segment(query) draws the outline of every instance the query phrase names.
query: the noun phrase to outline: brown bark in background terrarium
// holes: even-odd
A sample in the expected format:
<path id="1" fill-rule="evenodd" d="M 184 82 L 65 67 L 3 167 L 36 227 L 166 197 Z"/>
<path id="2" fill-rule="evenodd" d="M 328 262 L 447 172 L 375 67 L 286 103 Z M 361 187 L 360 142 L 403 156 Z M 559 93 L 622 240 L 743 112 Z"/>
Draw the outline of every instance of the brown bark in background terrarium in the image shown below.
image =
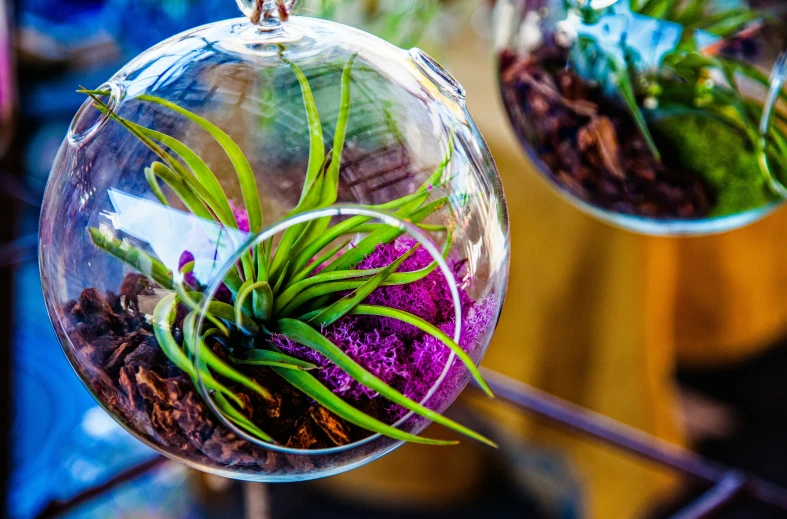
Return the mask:
<path id="1" fill-rule="evenodd" d="M 577 206 L 604 220 L 635 231 L 656 234 L 700 234 L 728 230 L 758 219 L 778 205 L 787 194 L 783 184 L 787 154 L 786 116 L 783 110 L 784 61 L 776 58 L 786 42 L 784 25 L 766 12 L 712 1 L 621 0 L 604 2 L 528 0 L 498 1 L 496 23 L 501 92 L 509 117 L 522 142 L 545 176 Z"/>
<path id="2" fill-rule="evenodd" d="M 41 218 L 41 269 L 48 310 L 70 362 L 99 402 L 126 428 L 165 454 L 199 468 L 226 476 L 265 481 L 309 479 L 349 470 L 382 455 L 406 441 L 440 445 L 445 442 L 417 436 L 431 420 L 488 444 L 489 439 L 441 415 L 472 377 L 486 387 L 476 366 L 489 343 L 503 300 L 508 269 L 507 214 L 495 166 L 464 105 L 464 90 L 421 50 L 403 51 L 367 34 L 334 23 L 286 15 L 274 5 L 271 11 L 249 13 L 260 25 L 239 19 L 216 23 L 176 36 L 140 55 L 99 88 L 80 90 L 88 98 L 78 113 L 54 165 Z"/>

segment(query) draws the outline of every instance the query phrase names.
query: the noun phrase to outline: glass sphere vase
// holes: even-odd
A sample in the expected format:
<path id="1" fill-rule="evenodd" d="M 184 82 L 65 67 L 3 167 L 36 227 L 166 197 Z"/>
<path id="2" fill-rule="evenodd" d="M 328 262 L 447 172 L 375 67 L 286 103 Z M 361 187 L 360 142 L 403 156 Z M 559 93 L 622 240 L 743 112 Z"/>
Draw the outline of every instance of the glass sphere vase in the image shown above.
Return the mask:
<path id="1" fill-rule="evenodd" d="M 784 25 L 759 2 L 757 10 L 746 2 L 645 2 L 633 0 L 503 0 L 496 3 L 496 42 L 501 92 L 511 122 L 522 143 L 540 171 L 572 204 L 609 223 L 637 232 L 659 235 L 707 234 L 726 231 L 751 223 L 778 207 L 786 197 L 787 165 L 784 99 L 785 60 L 779 54 L 787 41 Z"/>
<path id="2" fill-rule="evenodd" d="M 285 22 L 274 16 L 255 24 L 243 17 L 200 27 L 166 40 L 136 57 L 103 85 L 87 91 L 54 163 L 41 214 L 40 264 L 47 308 L 64 351 L 80 378 L 106 411 L 137 437 L 164 454 L 199 469 L 234 478 L 261 481 L 291 481 L 331 475 L 362 465 L 409 441 L 432 442 L 417 435 L 433 420 L 486 442 L 485 438 L 441 416 L 473 376 L 482 381 L 477 367 L 489 343 L 504 299 L 508 270 L 508 220 L 502 188 L 490 153 L 465 107 L 463 89 L 435 61 L 418 49 L 405 51 L 361 31 L 331 22 L 291 15 Z"/>

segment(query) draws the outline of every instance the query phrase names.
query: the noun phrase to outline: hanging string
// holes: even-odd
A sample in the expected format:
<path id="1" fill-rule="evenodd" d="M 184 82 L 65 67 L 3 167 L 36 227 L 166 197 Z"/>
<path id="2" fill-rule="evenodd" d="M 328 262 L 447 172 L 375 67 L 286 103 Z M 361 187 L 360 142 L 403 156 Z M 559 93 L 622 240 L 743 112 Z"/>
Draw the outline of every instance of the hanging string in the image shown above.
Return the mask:
<path id="1" fill-rule="evenodd" d="M 272 3 L 271 0 L 254 0 L 254 6 L 249 16 L 252 23 L 257 24 L 262 20 L 264 21 L 273 18 L 278 12 L 278 19 L 284 22 L 288 20 L 290 12 L 298 0 L 276 0 Z"/>

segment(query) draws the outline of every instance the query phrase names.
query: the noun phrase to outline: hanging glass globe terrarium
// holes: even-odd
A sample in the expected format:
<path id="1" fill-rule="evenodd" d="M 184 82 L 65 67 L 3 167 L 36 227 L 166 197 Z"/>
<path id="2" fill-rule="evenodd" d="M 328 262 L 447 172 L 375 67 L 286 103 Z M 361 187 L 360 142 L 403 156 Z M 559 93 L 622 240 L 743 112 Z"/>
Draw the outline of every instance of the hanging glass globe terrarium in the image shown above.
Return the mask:
<path id="1" fill-rule="evenodd" d="M 501 90 L 511 122 L 541 172 L 575 204 L 599 218 L 634 231 L 655 234 L 700 234 L 727 231 L 761 218 L 787 198 L 787 131 L 783 88 L 786 62 L 778 56 L 786 44 L 784 25 L 772 14 L 750 8 L 746 2 L 688 0 L 683 2 L 631 0 L 500 0 L 497 4 L 496 25 Z"/>
<path id="2" fill-rule="evenodd" d="M 477 366 L 491 338 L 504 297 L 508 268 L 508 223 L 501 185 L 488 149 L 465 108 L 463 89 L 422 50 L 405 51 L 345 25 L 290 15 L 291 2 L 239 3 L 248 17 L 207 25 L 174 37 L 142 53 L 101 87 L 80 90 L 86 96 L 55 161 L 45 197 L 40 230 L 41 275 L 50 316 L 69 361 L 101 405 L 132 433 L 165 454 L 201 469 L 232 477 L 262 481 L 307 479 L 333 474 L 364 464 L 406 441 L 442 444 L 418 435 L 431 420 L 486 443 L 487 438 L 441 415 L 473 376 L 485 387 Z"/>

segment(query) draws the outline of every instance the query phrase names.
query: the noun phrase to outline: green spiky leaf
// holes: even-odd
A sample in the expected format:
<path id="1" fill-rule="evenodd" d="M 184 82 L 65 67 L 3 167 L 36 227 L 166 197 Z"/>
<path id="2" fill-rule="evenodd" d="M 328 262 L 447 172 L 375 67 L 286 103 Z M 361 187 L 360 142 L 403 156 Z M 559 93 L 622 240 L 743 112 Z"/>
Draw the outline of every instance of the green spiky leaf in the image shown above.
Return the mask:
<path id="1" fill-rule="evenodd" d="M 397 440 L 428 445 L 452 445 L 459 442 L 431 439 L 412 435 L 378 420 L 358 410 L 340 398 L 313 376 L 306 371 L 272 367 L 273 371 L 293 386 L 325 408 L 348 422 L 368 430 Z"/>
<path id="2" fill-rule="evenodd" d="M 406 397 L 366 370 L 319 332 L 304 322 L 292 319 L 282 319 L 277 322 L 279 332 L 296 343 L 304 345 L 316 351 L 338 366 L 361 384 L 371 389 L 390 401 L 416 413 L 426 418 L 491 446 L 496 447 L 495 443 L 483 436 Z"/>
<path id="3" fill-rule="evenodd" d="M 196 332 L 196 324 L 197 312 L 190 312 L 184 320 L 183 328 L 184 336 L 184 343 L 189 349 L 191 355 L 198 355 L 200 363 L 217 374 L 227 379 L 235 382 L 253 391 L 267 401 L 273 403 L 275 399 L 268 390 L 264 388 L 258 383 L 232 367 L 219 358 L 202 340 Z"/>
<path id="4" fill-rule="evenodd" d="M 348 313 L 356 306 L 364 300 L 392 274 L 408 258 L 419 248 L 420 244 L 417 244 L 388 265 L 379 272 L 364 282 L 355 290 L 351 293 L 335 302 L 310 320 L 310 324 L 317 326 L 328 326 L 336 321 Z"/>
<path id="5" fill-rule="evenodd" d="M 164 288 L 174 291 L 173 272 L 157 259 L 143 251 L 131 245 L 116 238 L 112 237 L 106 235 L 96 228 L 88 228 L 89 235 L 93 243 L 98 247 L 126 263 L 139 272 L 148 277 Z"/>
<path id="6" fill-rule="evenodd" d="M 241 358 L 231 355 L 230 359 L 233 363 L 246 365 L 275 367 L 279 367 L 288 369 L 309 370 L 321 369 L 316 365 L 276 351 L 257 349 L 246 350 L 244 358 Z"/>

